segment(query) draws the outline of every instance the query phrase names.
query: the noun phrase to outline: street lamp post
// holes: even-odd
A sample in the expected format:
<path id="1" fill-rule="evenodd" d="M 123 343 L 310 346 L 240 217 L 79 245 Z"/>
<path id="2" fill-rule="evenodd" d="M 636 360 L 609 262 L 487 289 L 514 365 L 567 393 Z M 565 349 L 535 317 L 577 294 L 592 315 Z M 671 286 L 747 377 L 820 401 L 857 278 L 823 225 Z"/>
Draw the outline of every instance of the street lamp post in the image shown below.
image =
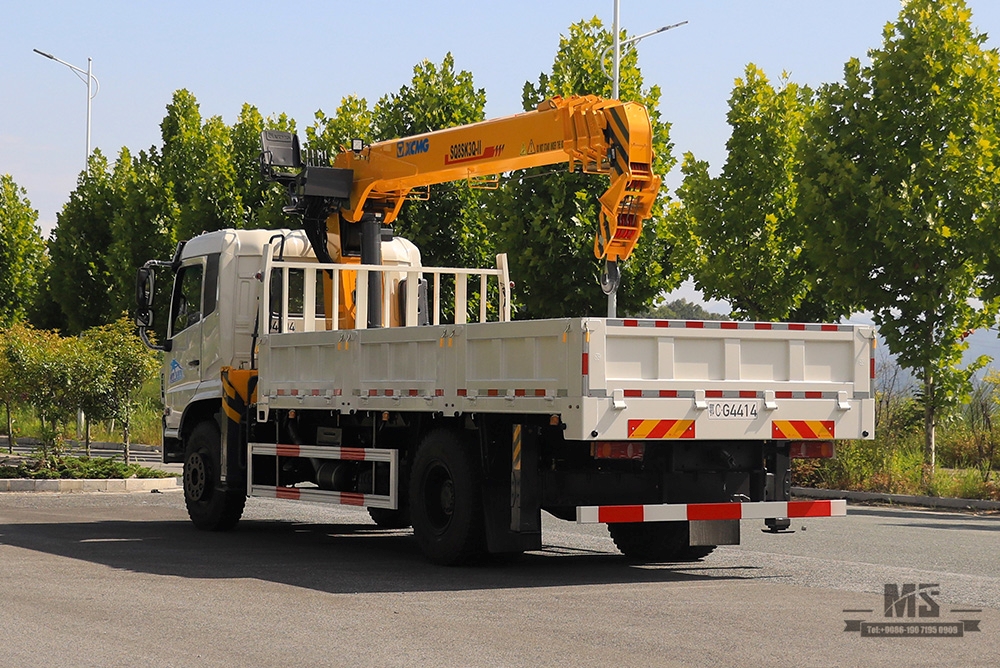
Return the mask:
<path id="1" fill-rule="evenodd" d="M 613 43 L 602 53 L 600 61 L 602 69 L 607 76 L 605 64 L 609 50 L 613 50 L 612 61 L 612 98 L 618 100 L 620 93 L 620 61 L 622 49 L 635 44 L 647 37 L 684 25 L 687 21 L 665 26 L 629 39 L 622 42 L 620 38 L 620 0 L 614 0 L 613 21 Z M 617 318 L 617 294 L 618 272 L 617 261 L 606 261 L 605 273 L 602 284 L 608 297 L 608 318 Z"/>
<path id="2" fill-rule="evenodd" d="M 87 118 L 86 137 L 87 151 L 85 161 L 85 169 L 89 170 L 89 158 L 91 151 L 91 112 L 92 100 L 97 94 L 99 90 L 99 81 L 92 73 L 92 59 L 88 57 L 88 68 L 84 70 L 58 58 L 50 54 L 33 48 L 34 52 L 38 54 L 68 67 L 87 85 Z"/>

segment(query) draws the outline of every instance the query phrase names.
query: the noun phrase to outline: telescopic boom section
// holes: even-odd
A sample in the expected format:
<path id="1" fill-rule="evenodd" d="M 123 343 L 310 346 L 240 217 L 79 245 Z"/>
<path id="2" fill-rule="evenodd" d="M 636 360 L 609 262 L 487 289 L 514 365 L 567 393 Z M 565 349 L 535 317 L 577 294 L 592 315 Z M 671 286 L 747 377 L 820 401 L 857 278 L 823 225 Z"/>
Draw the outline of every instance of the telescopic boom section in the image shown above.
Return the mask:
<path id="1" fill-rule="evenodd" d="M 391 223 L 414 188 L 466 179 L 471 181 L 513 170 L 567 163 L 570 171 L 580 168 L 584 172 L 610 175 L 610 188 L 600 197 L 601 209 L 599 227 L 594 248 L 596 257 L 612 262 L 628 258 L 640 237 L 643 221 L 650 217 L 661 179 L 652 173 L 652 125 L 643 105 L 591 96 L 576 96 L 564 99 L 557 97 L 541 103 L 535 111 L 371 145 L 361 152 L 344 151 L 338 155 L 333 166 L 353 170 L 354 178 L 349 203 L 343 206 L 340 214 L 350 222 L 358 222 L 365 213 L 382 213 L 384 222 Z"/>

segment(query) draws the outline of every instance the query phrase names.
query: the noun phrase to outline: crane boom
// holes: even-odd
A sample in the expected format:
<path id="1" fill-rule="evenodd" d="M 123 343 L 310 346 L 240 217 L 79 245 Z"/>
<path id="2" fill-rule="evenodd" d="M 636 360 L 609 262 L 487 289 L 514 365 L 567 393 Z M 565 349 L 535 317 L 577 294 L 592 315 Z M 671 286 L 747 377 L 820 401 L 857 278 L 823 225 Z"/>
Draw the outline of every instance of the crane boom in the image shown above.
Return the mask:
<path id="1" fill-rule="evenodd" d="M 594 246 L 595 256 L 612 262 L 628 258 L 639 239 L 643 221 L 649 217 L 659 189 L 660 178 L 653 173 L 652 124 L 643 105 L 591 96 L 546 99 L 536 110 L 501 118 L 373 144 L 360 152 L 345 151 L 338 154 L 333 166 L 354 172 L 349 201 L 341 206 L 340 214 L 349 222 L 358 222 L 365 213 L 381 213 L 383 222 L 390 223 L 396 218 L 403 203 L 415 188 L 492 175 L 525 168 L 566 163 L 571 171 L 579 167 L 586 173 L 609 174 L 612 184 L 600 199 L 601 209 L 598 232 Z"/>

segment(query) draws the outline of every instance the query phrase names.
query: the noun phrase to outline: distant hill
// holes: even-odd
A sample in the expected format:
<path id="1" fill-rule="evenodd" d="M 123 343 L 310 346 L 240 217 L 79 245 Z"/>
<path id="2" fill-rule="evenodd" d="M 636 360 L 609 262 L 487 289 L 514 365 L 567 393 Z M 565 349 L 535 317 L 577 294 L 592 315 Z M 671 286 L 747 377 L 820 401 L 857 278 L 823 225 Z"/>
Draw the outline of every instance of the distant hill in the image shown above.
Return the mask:
<path id="1" fill-rule="evenodd" d="M 996 329 L 984 329 L 973 332 L 967 339 L 969 346 L 963 355 L 963 365 L 969 364 L 982 355 L 987 355 L 993 360 L 988 366 L 1000 369 L 1000 340 Z M 844 321 L 856 324 L 875 324 L 870 313 L 858 313 Z M 879 336 L 879 347 L 885 348 L 885 343 Z"/>
<path id="2" fill-rule="evenodd" d="M 700 305 L 682 298 L 673 301 L 661 303 L 649 310 L 634 314 L 630 317 L 657 319 L 696 320 L 729 320 L 728 315 L 709 312 Z"/>

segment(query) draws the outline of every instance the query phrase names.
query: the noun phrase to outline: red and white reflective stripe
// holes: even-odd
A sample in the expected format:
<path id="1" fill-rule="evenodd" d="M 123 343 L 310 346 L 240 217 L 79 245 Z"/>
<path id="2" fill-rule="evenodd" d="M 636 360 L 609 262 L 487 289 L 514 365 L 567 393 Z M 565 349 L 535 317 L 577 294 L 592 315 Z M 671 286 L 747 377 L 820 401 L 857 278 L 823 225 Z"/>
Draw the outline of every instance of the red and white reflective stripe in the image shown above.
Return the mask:
<path id="1" fill-rule="evenodd" d="M 439 388 L 431 390 L 407 388 L 403 389 L 389 388 L 371 388 L 367 390 L 367 394 L 360 390 L 355 390 L 355 395 L 359 396 L 376 397 L 388 397 L 392 398 L 405 397 L 418 397 L 422 398 L 437 397 L 443 397 L 445 393 L 444 389 Z M 459 395 L 462 396 L 462 390 L 458 390 Z"/>
<path id="2" fill-rule="evenodd" d="M 277 388 L 273 396 L 277 396 L 281 397 L 288 396 L 339 396 L 343 393 L 341 389 L 329 389 L 313 388 L 309 389 L 287 388 Z"/>
<path id="3" fill-rule="evenodd" d="M 609 319 L 606 323 L 610 326 L 665 328 L 707 329 L 738 330 L 797 331 L 847 332 L 855 330 L 853 325 L 790 323 L 784 323 L 729 321 L 694 321 L 639 319 Z"/>
<path id="4" fill-rule="evenodd" d="M 875 381 L 876 377 L 876 351 L 877 339 L 873 338 L 870 345 L 870 379 Z"/>
<path id="5" fill-rule="evenodd" d="M 541 398 L 564 397 L 568 397 L 568 390 L 564 389 L 549 390 L 542 388 L 516 388 L 512 389 L 502 388 L 494 388 L 474 389 L 460 388 L 455 391 L 457 396 L 473 399 L 482 398 L 495 398 L 499 397 L 506 398 Z"/>
<path id="6" fill-rule="evenodd" d="M 363 461 L 367 460 L 378 461 L 386 461 L 382 450 L 375 452 L 371 449 L 343 447 L 330 447 L 322 446 L 323 458 L 334 460 Z M 282 457 L 290 457 L 313 456 L 317 446 L 301 446 L 293 444 L 254 444 L 253 453 L 276 455 Z M 305 447 L 311 452 L 302 452 Z"/>
<path id="7" fill-rule="evenodd" d="M 846 500 L 810 500 L 806 501 L 778 501 L 735 503 L 712 503 L 608 506 L 577 506 L 577 523 L 626 523 L 671 521 L 716 520 L 818 517 L 846 516 Z"/>
<path id="8" fill-rule="evenodd" d="M 388 497 L 376 495 L 368 495 L 350 492 L 339 492 L 309 488 L 258 486 L 254 485 L 252 492 L 254 496 L 293 500 L 307 500 L 322 501 L 334 504 L 356 506 L 376 505 L 372 502 L 376 499 L 382 501 Z"/>

